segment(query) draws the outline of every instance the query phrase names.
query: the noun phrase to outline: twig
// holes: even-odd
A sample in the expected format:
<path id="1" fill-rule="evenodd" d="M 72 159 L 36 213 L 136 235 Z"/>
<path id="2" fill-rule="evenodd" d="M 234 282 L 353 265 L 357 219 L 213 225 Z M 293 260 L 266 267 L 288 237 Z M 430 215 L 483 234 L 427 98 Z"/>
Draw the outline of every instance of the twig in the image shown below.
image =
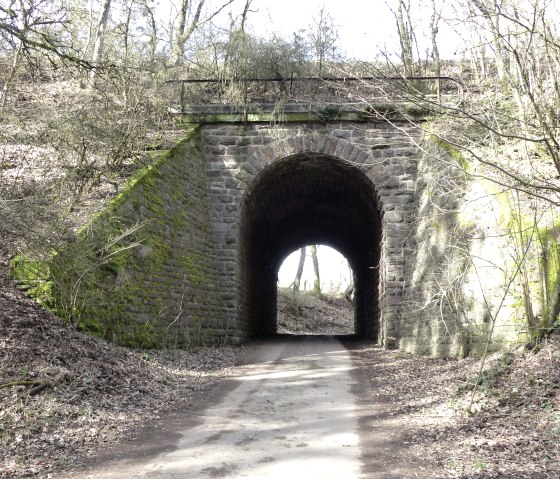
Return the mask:
<path id="1" fill-rule="evenodd" d="M 31 396 L 32 395 L 36 394 L 46 387 L 50 385 L 49 381 L 39 380 L 16 380 L 18 381 L 13 381 L 5 383 L 0 384 L 0 389 L 19 386 L 34 386 L 30 391 Z"/>

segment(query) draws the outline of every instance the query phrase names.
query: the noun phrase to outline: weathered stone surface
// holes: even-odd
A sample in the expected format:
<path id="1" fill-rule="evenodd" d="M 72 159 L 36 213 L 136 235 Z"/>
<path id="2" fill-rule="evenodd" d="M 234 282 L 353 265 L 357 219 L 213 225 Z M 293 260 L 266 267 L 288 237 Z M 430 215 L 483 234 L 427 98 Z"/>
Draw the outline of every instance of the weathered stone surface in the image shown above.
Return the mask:
<path id="1" fill-rule="evenodd" d="M 294 123 L 205 124 L 191 140 L 176 150 L 163 165 L 150 188 L 138 183 L 129 199 L 117 209 L 127 224 L 158 220 L 157 242 L 169 250 L 156 271 L 144 272 L 141 260 L 127 266 L 126 276 L 142 293 L 127 309 L 129 316 L 144 324 L 157 319 L 159 329 L 181 344 L 196 342 L 235 342 L 251 336 L 276 332 L 276 276 L 282 259 L 293 250 L 307 243 L 327 243 L 336 247 L 351 261 L 356 277 L 356 333 L 415 352 L 454 356 L 464 354 L 466 348 L 475 351 L 485 334 L 467 336 L 464 319 L 452 320 L 452 308 L 437 302 L 437 286 L 446 275 L 460 276 L 461 268 L 469 269 L 464 257 L 454 252 L 458 244 L 469 250 L 473 234 L 459 226 L 457 214 L 462 194 L 440 187 L 441 175 L 457 175 L 455 170 L 443 167 L 454 160 L 445 152 L 427 144 L 420 131 L 406 123 L 396 124 L 338 121 L 334 124 Z M 483 309 L 465 306 L 472 324 L 482 323 Z M 468 303 L 463 285 L 457 291 L 458 302 Z M 507 320 L 502 321 L 502 330 L 511 333 Z"/>

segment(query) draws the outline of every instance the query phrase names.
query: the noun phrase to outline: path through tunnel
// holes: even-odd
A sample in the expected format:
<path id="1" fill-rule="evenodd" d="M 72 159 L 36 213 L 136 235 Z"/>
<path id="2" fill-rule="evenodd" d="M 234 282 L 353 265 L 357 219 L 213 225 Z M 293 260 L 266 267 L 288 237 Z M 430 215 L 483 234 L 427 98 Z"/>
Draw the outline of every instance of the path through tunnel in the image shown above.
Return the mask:
<path id="1" fill-rule="evenodd" d="M 303 153 L 278 160 L 259 173 L 248 187 L 242 205 L 240 230 L 239 275 L 240 320 L 246 324 L 248 336 L 253 337 L 276 334 L 277 275 L 282 262 L 291 251 L 308 244 L 322 244 L 332 246 L 348 259 L 355 275 L 354 319 L 356 336 L 377 339 L 380 327 L 379 293 L 382 228 L 375 189 L 370 179 L 353 165 L 328 155 Z"/>

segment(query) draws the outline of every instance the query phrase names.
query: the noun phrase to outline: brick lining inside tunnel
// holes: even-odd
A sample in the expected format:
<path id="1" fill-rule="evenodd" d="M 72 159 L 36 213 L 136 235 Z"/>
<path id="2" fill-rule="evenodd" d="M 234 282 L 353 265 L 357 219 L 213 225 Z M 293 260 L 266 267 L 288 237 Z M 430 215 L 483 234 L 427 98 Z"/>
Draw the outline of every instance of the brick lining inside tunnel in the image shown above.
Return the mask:
<path id="1" fill-rule="evenodd" d="M 355 335 L 377 339 L 380 326 L 379 290 L 382 231 L 376 193 L 372 183 L 366 175 L 350 164 L 332 156 L 314 153 L 300 153 L 277 161 L 259 173 L 245 192 L 241 214 L 239 253 L 239 284 L 240 314 L 247 323 L 249 336 L 276 334 L 276 310 L 277 274 L 282 262 L 289 253 L 306 244 L 323 244 L 332 246 L 348 259 L 355 273 Z"/>

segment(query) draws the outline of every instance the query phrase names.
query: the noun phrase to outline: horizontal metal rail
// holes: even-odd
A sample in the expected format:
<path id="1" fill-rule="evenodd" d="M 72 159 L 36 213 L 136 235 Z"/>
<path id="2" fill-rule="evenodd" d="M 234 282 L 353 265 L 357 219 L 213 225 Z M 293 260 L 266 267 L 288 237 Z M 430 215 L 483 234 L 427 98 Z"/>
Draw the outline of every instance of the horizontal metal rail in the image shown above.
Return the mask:
<path id="1" fill-rule="evenodd" d="M 417 82 L 432 81 L 436 83 L 437 98 L 441 101 L 441 82 L 448 81 L 456 85 L 458 97 L 462 99 L 465 86 L 461 80 L 448 76 L 437 76 L 368 76 L 320 77 L 316 76 L 310 77 L 304 77 L 292 76 L 287 78 L 283 77 L 269 78 L 225 78 L 221 79 L 217 78 L 206 78 L 174 79 L 166 80 L 166 84 L 175 84 L 180 85 L 179 102 L 181 115 L 185 113 L 187 103 L 186 102 L 188 85 L 197 84 L 211 84 L 228 85 L 237 82 L 242 83 L 246 85 L 250 83 L 285 83 L 290 85 L 290 93 L 294 83 L 313 82 L 323 82 L 328 85 L 330 83 L 381 82 L 385 81 L 394 82 Z"/>

